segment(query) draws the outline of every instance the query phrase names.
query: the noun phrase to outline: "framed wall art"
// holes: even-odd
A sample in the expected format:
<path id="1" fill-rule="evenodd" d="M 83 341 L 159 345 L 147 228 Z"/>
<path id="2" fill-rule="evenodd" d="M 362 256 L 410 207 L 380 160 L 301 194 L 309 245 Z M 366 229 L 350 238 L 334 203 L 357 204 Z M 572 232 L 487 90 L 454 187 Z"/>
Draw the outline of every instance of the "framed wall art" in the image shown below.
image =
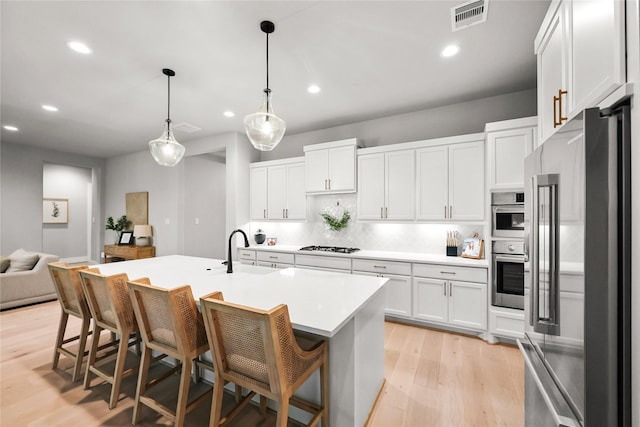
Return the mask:
<path id="1" fill-rule="evenodd" d="M 135 193 L 126 193 L 126 216 L 131 222 L 131 226 L 148 224 L 148 192 L 137 192 Z"/>
<path id="2" fill-rule="evenodd" d="M 67 199 L 47 198 L 43 198 L 42 211 L 42 220 L 43 224 L 68 224 L 69 200 Z"/>

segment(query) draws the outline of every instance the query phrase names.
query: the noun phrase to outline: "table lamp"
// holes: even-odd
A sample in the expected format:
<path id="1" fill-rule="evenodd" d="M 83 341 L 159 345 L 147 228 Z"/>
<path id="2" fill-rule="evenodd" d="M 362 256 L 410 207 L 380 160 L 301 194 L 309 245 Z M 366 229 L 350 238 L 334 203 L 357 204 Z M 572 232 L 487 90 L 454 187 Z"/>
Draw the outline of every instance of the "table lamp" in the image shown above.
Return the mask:
<path id="1" fill-rule="evenodd" d="M 150 246 L 150 238 L 152 235 L 152 227 L 149 225 L 134 225 L 134 236 L 136 239 L 136 246 Z"/>

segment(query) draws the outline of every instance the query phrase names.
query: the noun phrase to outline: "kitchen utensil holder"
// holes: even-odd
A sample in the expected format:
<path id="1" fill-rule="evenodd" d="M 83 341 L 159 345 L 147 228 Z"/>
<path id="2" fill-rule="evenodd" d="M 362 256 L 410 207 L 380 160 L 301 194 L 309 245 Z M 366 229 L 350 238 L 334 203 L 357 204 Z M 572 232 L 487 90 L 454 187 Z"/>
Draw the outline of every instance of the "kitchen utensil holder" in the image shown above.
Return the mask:
<path id="1" fill-rule="evenodd" d="M 457 246 L 446 246 L 446 255 L 449 256 L 458 256 L 458 250 Z"/>

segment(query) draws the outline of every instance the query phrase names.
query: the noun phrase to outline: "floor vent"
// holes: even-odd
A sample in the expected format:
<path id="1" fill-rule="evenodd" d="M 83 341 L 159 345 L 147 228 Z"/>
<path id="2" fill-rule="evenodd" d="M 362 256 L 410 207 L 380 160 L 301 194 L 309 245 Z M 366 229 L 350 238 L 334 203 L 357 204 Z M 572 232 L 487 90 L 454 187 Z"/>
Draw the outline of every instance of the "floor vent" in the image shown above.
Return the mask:
<path id="1" fill-rule="evenodd" d="M 472 0 L 472 1 L 464 3 L 451 9 L 452 27 L 452 31 L 457 31 L 486 21 L 487 17 L 488 4 L 488 0 Z"/>
<path id="2" fill-rule="evenodd" d="M 188 133 L 192 133 L 201 130 L 201 128 L 199 128 L 190 124 L 186 123 L 178 123 L 180 124 L 175 124 L 172 126 L 174 131 L 175 130 Z"/>

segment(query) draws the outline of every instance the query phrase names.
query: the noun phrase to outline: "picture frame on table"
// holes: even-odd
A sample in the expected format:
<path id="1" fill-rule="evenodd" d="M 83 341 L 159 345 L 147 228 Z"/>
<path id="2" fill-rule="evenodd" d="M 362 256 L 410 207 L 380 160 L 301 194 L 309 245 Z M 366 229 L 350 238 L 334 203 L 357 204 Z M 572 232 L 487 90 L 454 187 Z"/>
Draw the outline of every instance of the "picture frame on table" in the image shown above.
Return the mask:
<path id="1" fill-rule="evenodd" d="M 119 238 L 118 245 L 131 245 L 133 241 L 133 231 L 122 231 Z"/>
<path id="2" fill-rule="evenodd" d="M 42 224 L 67 224 L 69 216 L 69 199 L 53 198 L 43 198 L 42 207 Z"/>
<path id="3" fill-rule="evenodd" d="M 476 236 L 469 238 L 464 239 L 463 248 L 461 256 L 467 258 L 477 259 L 481 259 L 483 255 L 484 244 L 484 240 L 480 239 L 480 238 Z"/>

